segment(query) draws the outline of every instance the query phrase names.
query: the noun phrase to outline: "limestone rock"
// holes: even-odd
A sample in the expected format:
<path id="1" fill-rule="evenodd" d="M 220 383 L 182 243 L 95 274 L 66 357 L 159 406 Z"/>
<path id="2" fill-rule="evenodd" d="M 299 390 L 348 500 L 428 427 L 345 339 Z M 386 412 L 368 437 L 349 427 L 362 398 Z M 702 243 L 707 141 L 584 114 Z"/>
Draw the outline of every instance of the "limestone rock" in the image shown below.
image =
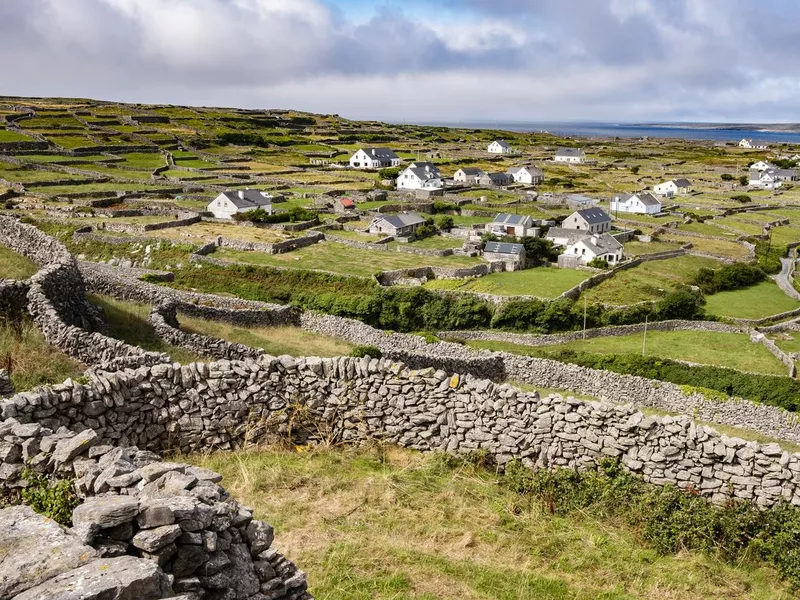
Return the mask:
<path id="1" fill-rule="evenodd" d="M 78 506 L 73 513 L 73 522 L 76 526 L 85 523 L 94 523 L 104 530 L 134 520 L 139 510 L 139 500 L 129 496 L 109 496 L 107 497 L 95 497 L 87 499 L 84 503 Z"/>

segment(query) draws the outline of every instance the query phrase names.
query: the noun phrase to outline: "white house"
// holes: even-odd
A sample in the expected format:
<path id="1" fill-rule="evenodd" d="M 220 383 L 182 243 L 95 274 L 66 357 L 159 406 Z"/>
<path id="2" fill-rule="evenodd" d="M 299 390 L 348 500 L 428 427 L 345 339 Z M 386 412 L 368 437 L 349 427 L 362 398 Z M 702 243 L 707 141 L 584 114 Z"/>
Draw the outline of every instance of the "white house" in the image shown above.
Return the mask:
<path id="1" fill-rule="evenodd" d="M 369 148 L 365 149 L 359 149 L 350 159 L 350 165 L 353 168 L 368 169 L 377 169 L 395 167 L 399 166 L 401 160 L 392 149 L 385 148 Z"/>
<path id="2" fill-rule="evenodd" d="M 761 160 L 752 164 L 750 167 L 751 170 L 764 171 L 771 169 L 777 169 L 777 166 L 765 160 Z"/>
<path id="3" fill-rule="evenodd" d="M 487 152 L 494 154 L 509 154 L 513 153 L 513 148 L 504 140 L 494 140 L 488 147 Z"/>
<path id="4" fill-rule="evenodd" d="M 478 181 L 485 173 L 482 169 L 474 167 L 464 167 L 455 172 L 453 179 L 457 183 L 461 183 L 471 185 L 476 185 Z"/>
<path id="5" fill-rule="evenodd" d="M 573 244 L 567 247 L 564 252 L 558 259 L 559 266 L 564 267 L 583 265 L 587 264 L 596 258 L 607 261 L 609 265 L 615 265 L 622 261 L 623 255 L 623 245 L 611 235 L 604 234 L 600 235 L 585 235 Z"/>
<path id="6" fill-rule="evenodd" d="M 396 186 L 398 190 L 421 190 L 440 189 L 444 187 L 439 169 L 433 163 L 427 162 L 420 162 L 412 164 L 398 175 Z"/>
<path id="7" fill-rule="evenodd" d="M 554 159 L 555 162 L 575 163 L 582 163 L 586 161 L 586 157 L 585 153 L 582 149 L 574 148 L 562 148 L 557 150 Z"/>
<path id="8" fill-rule="evenodd" d="M 777 177 L 777 173 L 775 169 L 768 169 L 764 171 L 750 170 L 748 179 L 750 186 L 763 189 L 775 189 L 781 187 L 782 181 Z"/>
<path id="9" fill-rule="evenodd" d="M 534 228 L 534 221 L 530 216 L 502 213 L 496 215 L 493 221 L 485 225 L 486 231 L 500 235 L 509 235 L 522 237 L 534 235 L 540 231 L 538 228 Z"/>
<path id="10" fill-rule="evenodd" d="M 749 138 L 743 138 L 739 143 L 739 147 L 743 148 L 764 150 L 768 149 L 768 145 L 764 142 L 760 141 L 755 141 Z"/>
<path id="11" fill-rule="evenodd" d="M 585 232 L 599 234 L 608 232 L 611 228 L 611 218 L 605 211 L 600 208 L 589 208 L 576 211 L 567 217 L 562 223 L 562 228 L 578 230 Z"/>
<path id="12" fill-rule="evenodd" d="M 512 167 L 507 170 L 507 173 L 513 177 L 514 182 L 532 185 L 538 185 L 544 181 L 544 174 L 542 170 L 537 167 L 531 166 L 521 166 L 519 167 Z"/>
<path id="13" fill-rule="evenodd" d="M 687 194 L 691 191 L 692 185 L 688 179 L 682 178 L 683 179 L 670 180 L 654 186 L 653 190 L 656 193 L 663 196 L 671 197 L 675 195 L 683 195 Z"/>
<path id="14" fill-rule="evenodd" d="M 620 213 L 657 214 L 661 212 L 662 207 L 661 202 L 649 193 L 640 193 L 636 194 L 623 194 L 614 197 L 610 205 L 610 209 L 612 213 Z"/>
<path id="15" fill-rule="evenodd" d="M 272 204 L 273 196 L 267 193 L 256 190 L 246 189 L 247 190 L 227 191 L 223 192 L 207 205 L 207 211 L 212 213 L 215 218 L 224 219 L 232 219 L 234 214 L 241 213 L 260 208 L 272 215 Z"/>

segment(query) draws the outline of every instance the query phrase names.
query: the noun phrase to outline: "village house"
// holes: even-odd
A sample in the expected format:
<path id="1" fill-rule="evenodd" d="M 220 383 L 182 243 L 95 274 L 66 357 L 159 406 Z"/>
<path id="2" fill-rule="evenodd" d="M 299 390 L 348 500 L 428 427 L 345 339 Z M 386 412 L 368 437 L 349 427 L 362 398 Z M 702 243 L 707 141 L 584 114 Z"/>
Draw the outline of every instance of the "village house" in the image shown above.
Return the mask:
<path id="1" fill-rule="evenodd" d="M 271 215 L 273 212 L 272 206 L 273 200 L 273 196 L 265 192 L 249 189 L 244 190 L 226 191 L 221 193 L 212 201 L 207 205 L 207 211 L 213 214 L 214 218 L 223 219 L 232 219 L 234 214 L 242 213 L 261 208 Z"/>
<path id="2" fill-rule="evenodd" d="M 489 187 L 493 186 L 502 187 L 507 186 L 513 183 L 513 178 L 506 173 L 484 173 L 478 180 L 478 185 Z"/>
<path id="3" fill-rule="evenodd" d="M 656 197 L 649 193 L 640 193 L 636 194 L 622 194 L 614 197 L 610 205 L 610 209 L 612 213 L 628 213 L 649 214 L 653 215 L 661 212 L 662 207 L 661 203 Z"/>
<path id="4" fill-rule="evenodd" d="M 439 169 L 432 162 L 417 162 L 412 164 L 398 175 L 396 186 L 398 190 L 404 189 L 409 190 L 440 189 L 444 187 Z"/>
<path id="5" fill-rule="evenodd" d="M 504 140 L 497 140 L 489 144 L 487 151 L 493 154 L 509 154 L 513 153 L 513 148 Z"/>
<path id="6" fill-rule="evenodd" d="M 687 194 L 691 191 L 692 185 L 688 179 L 682 178 L 681 179 L 671 180 L 654 186 L 653 190 L 656 193 L 663 196 L 671 197 L 675 195 L 683 195 Z"/>
<path id="7" fill-rule="evenodd" d="M 572 267 L 586 265 L 595 259 L 605 260 L 610 265 L 615 265 L 622 261 L 623 255 L 623 245 L 611 235 L 602 234 L 600 235 L 585 235 L 565 249 L 564 253 L 559 256 L 558 261 L 559 267 Z"/>
<path id="8" fill-rule="evenodd" d="M 538 185 L 544 181 L 544 174 L 542 170 L 533 166 L 522 166 L 518 167 L 512 167 L 507 170 L 507 173 L 513 178 L 514 182 L 531 185 Z"/>
<path id="9" fill-rule="evenodd" d="M 575 163 L 584 163 L 586 160 L 585 152 L 581 149 L 573 148 L 561 148 L 556 151 L 554 158 L 554 162 Z"/>
<path id="10" fill-rule="evenodd" d="M 585 232 L 599 234 L 608 232 L 611 228 L 611 218 L 605 211 L 600 208 L 590 208 L 579 210 L 573 213 L 562 222 L 562 228 L 578 230 Z"/>
<path id="11" fill-rule="evenodd" d="M 750 167 L 751 170 L 764 171 L 771 169 L 777 169 L 777 166 L 765 160 L 761 160 L 752 164 Z"/>
<path id="12" fill-rule="evenodd" d="M 378 169 L 396 167 L 400 165 L 401 160 L 392 149 L 385 148 L 369 148 L 365 149 L 359 149 L 350 159 L 349 163 L 352 168 L 363 169 Z"/>
<path id="13" fill-rule="evenodd" d="M 534 227 L 534 221 L 530 216 L 502 213 L 496 215 L 493 221 L 485 225 L 485 231 L 500 235 L 508 235 L 520 237 L 533 236 L 538 236 L 540 229 Z"/>
<path id="14" fill-rule="evenodd" d="M 753 169 L 749 170 L 748 181 L 750 186 L 762 189 L 776 189 L 782 187 L 783 181 L 794 181 L 798 180 L 798 174 L 796 170 L 792 169 L 778 169 L 772 168 L 761 171 Z"/>
<path id="15" fill-rule="evenodd" d="M 752 139 L 748 138 L 743 138 L 739 143 L 739 147 L 749 149 L 753 149 L 764 150 L 768 149 L 768 143 L 761 141 L 756 141 Z"/>
<path id="16" fill-rule="evenodd" d="M 412 237 L 414 233 L 421 225 L 425 223 L 425 219 L 415 212 L 407 212 L 394 215 L 384 215 L 374 218 L 370 225 L 369 232 L 373 234 L 385 234 L 400 238 Z"/>
<path id="17" fill-rule="evenodd" d="M 476 185 L 478 181 L 485 173 L 482 169 L 474 167 L 464 167 L 456 171 L 453 178 L 454 182 L 470 185 Z"/>
<path id="18" fill-rule="evenodd" d="M 483 252 L 483 258 L 490 262 L 505 262 L 507 265 L 507 270 L 516 270 L 524 268 L 525 262 L 525 247 L 521 244 L 502 242 L 486 242 Z"/>
<path id="19" fill-rule="evenodd" d="M 352 199 L 348 198 L 337 198 L 333 204 L 334 212 L 337 214 L 351 214 L 357 212 L 356 204 Z"/>

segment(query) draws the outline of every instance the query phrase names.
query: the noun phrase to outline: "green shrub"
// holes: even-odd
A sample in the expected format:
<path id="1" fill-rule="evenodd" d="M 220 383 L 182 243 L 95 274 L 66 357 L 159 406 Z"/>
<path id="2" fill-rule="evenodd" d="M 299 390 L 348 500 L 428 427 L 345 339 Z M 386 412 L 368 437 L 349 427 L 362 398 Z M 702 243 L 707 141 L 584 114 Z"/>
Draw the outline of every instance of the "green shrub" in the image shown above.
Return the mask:
<path id="1" fill-rule="evenodd" d="M 800 535 L 800 509 L 785 502 L 764 511 L 753 503 L 732 499 L 721 505 L 713 504 L 692 489 L 685 491 L 671 485 L 661 486 L 647 483 L 624 469 L 617 460 L 603 459 L 596 468 L 580 472 L 567 469 L 533 471 L 515 462 L 508 463 L 503 483 L 515 493 L 535 497 L 550 513 L 565 516 L 575 513 L 599 520 L 620 519 L 638 528 L 644 541 L 661 554 L 672 554 L 687 550 L 704 552 L 727 562 L 736 563 L 759 560 L 773 567 L 796 588 L 800 586 Z"/>
<path id="2" fill-rule="evenodd" d="M 432 204 L 432 213 L 437 214 L 451 211 L 460 212 L 459 206 L 453 203 L 442 201 L 434 201 Z"/>
<path id="3" fill-rule="evenodd" d="M 608 261 L 599 257 L 596 257 L 587 263 L 587 266 L 600 269 L 608 269 L 609 264 Z"/>
<path id="4" fill-rule="evenodd" d="M 732 174 L 725 173 L 721 175 L 721 179 L 724 181 L 733 181 L 734 177 Z"/>
<path id="5" fill-rule="evenodd" d="M 21 491 L 21 497 L 23 502 L 37 512 L 52 519 L 63 526 L 71 526 L 72 511 L 81 503 L 73 488 L 73 482 L 69 480 L 57 480 L 51 481 L 40 474 L 27 469 L 22 472 L 22 477 L 27 480 L 28 486 Z"/>
<path id="6" fill-rule="evenodd" d="M 362 358 L 366 356 L 377 359 L 381 358 L 382 354 L 381 350 L 374 346 L 364 345 L 359 346 L 355 346 L 351 351 L 349 356 L 354 357 Z"/>
<path id="7" fill-rule="evenodd" d="M 738 194 L 731 197 L 731 199 L 742 203 L 748 203 L 752 201 L 752 199 L 749 195 L 745 194 Z"/>
<path id="8" fill-rule="evenodd" d="M 760 267 L 743 263 L 734 263 L 717 269 L 701 268 L 695 277 L 693 284 L 697 286 L 706 294 L 711 294 L 727 290 L 746 288 L 766 280 L 768 276 Z"/>

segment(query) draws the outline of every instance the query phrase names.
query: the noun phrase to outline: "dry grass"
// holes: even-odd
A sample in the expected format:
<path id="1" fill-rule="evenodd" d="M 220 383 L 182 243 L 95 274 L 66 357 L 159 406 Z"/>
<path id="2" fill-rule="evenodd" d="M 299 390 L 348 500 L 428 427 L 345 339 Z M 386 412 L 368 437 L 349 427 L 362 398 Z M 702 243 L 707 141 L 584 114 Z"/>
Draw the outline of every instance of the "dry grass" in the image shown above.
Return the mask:
<path id="1" fill-rule="evenodd" d="M 179 321 L 183 330 L 189 333 L 196 333 L 219 338 L 232 342 L 239 343 L 255 348 L 262 348 L 269 354 L 276 356 L 282 355 L 330 357 L 345 356 L 353 349 L 352 345 L 338 339 L 308 331 L 296 327 L 286 326 L 247 328 L 234 326 L 229 324 L 179 315 Z"/>
<path id="2" fill-rule="evenodd" d="M 29 278 L 37 272 L 38 266 L 31 260 L 17 253 L 12 251 L 4 246 L 0 246 L 0 279 L 16 279 L 21 280 Z"/>
<path id="3" fill-rule="evenodd" d="M 180 457 L 224 474 L 227 490 L 277 528 L 276 546 L 309 574 L 310 591 L 320 598 L 341 600 L 396 599 L 434 600 L 520 600 L 524 599 L 577 600 L 603 599 L 702 600 L 713 598 L 787 599 L 791 597 L 773 571 L 748 565 L 730 566 L 704 555 L 686 552 L 664 557 L 642 546 L 635 531 L 622 522 L 600 521 L 577 513 L 564 518 L 549 514 L 538 502 L 505 489 L 500 476 L 468 464 L 449 461 L 440 455 L 426 457 L 411 451 L 377 445 L 362 449 L 269 450 Z"/>

